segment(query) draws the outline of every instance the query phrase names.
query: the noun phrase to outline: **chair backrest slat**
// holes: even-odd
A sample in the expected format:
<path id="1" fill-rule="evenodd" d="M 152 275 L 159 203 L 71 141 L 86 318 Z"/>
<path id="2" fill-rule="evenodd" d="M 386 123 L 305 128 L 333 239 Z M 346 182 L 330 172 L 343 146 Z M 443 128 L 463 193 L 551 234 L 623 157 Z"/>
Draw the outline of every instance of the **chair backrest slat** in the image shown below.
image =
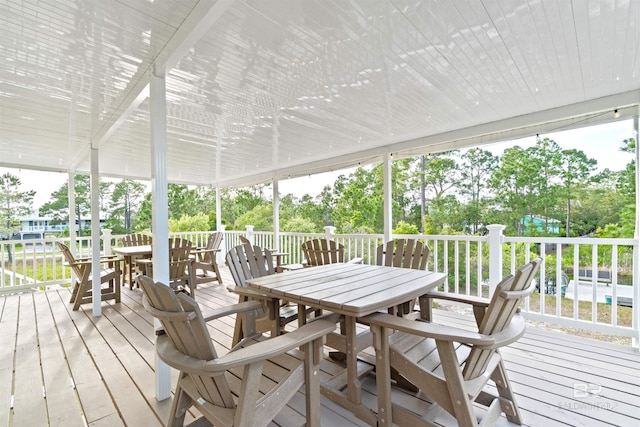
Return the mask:
<path id="1" fill-rule="evenodd" d="M 425 270 L 427 266 L 427 262 L 430 251 L 429 247 L 421 241 L 413 239 L 396 239 L 381 245 L 377 248 L 376 264 L 378 265 L 398 267 L 414 269 Z"/>
<path id="2" fill-rule="evenodd" d="M 186 355 L 206 361 L 216 359 L 217 355 L 198 304 L 191 298 L 184 294 L 177 294 L 170 288 L 160 283 L 154 283 L 152 279 L 143 275 L 138 279 L 144 292 L 145 307 L 150 307 L 154 309 L 153 313 L 160 321 L 167 335 L 177 350 Z M 192 374 L 192 379 L 199 392 L 215 405 L 230 408 L 236 407 L 232 395 L 224 375 L 212 377 L 206 374 L 200 375 Z M 176 317 L 174 313 L 196 313 L 192 318 L 184 317 Z"/>
<path id="3" fill-rule="evenodd" d="M 123 246 L 135 246 L 152 245 L 152 236 L 145 234 L 139 233 L 130 234 L 125 236 L 121 239 Z"/>
<path id="4" fill-rule="evenodd" d="M 326 239 L 312 239 L 303 243 L 301 247 L 308 266 L 316 266 L 344 262 L 344 246 L 334 241 Z"/>
<path id="5" fill-rule="evenodd" d="M 246 287 L 246 280 L 253 278 L 268 276 L 275 273 L 273 262 L 273 257 L 271 251 L 247 243 L 245 244 L 236 246 L 229 251 L 225 257 L 235 283 L 238 286 Z"/>
<path id="6" fill-rule="evenodd" d="M 533 280 L 542 262 L 542 258 L 537 258 L 532 261 L 521 268 L 513 275 L 508 276 L 501 281 L 496 288 L 489 305 L 480 323 L 478 331 L 482 334 L 490 335 L 498 333 L 505 329 L 509 324 L 516 313 L 518 307 L 522 300 L 532 292 L 535 287 Z M 495 350 L 488 350 L 474 347 L 466 361 L 463 373 L 464 379 L 471 379 L 483 374 L 492 355 Z M 506 291 L 525 291 L 524 294 L 514 298 L 509 298 L 502 295 Z"/>
<path id="7" fill-rule="evenodd" d="M 193 247 L 192 243 L 188 240 L 180 238 L 171 238 L 169 241 L 169 277 L 170 281 L 176 280 L 188 276 L 188 269 L 191 262 L 189 256 Z"/>
<path id="8" fill-rule="evenodd" d="M 91 264 L 89 263 L 78 264 L 75 258 L 71 252 L 68 246 L 58 240 L 56 243 L 66 261 L 69 265 L 76 276 L 78 281 L 82 283 L 83 281 L 87 280 L 91 281 Z"/>
<path id="9" fill-rule="evenodd" d="M 215 262 L 215 251 L 219 250 L 223 239 L 224 234 L 219 231 L 213 233 L 208 237 L 207 244 L 205 248 L 208 252 L 204 252 L 203 261 L 207 263 L 211 263 Z"/>

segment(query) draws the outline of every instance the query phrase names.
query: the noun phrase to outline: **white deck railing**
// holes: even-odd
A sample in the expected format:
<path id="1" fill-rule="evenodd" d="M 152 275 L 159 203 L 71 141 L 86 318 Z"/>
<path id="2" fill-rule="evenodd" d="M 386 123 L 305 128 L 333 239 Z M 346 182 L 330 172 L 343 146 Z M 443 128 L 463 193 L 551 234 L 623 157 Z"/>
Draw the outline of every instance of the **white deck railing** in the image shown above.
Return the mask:
<path id="1" fill-rule="evenodd" d="M 502 234 L 503 226 L 493 226 L 488 236 L 438 235 L 394 235 L 394 238 L 416 238 L 426 241 L 431 249 L 428 269 L 446 273 L 447 279 L 443 287 L 443 291 L 468 295 L 489 296 L 492 289 L 504 275 L 512 273 L 522 264 L 539 255 L 545 259 L 536 280 L 540 291 L 526 301 L 522 310 L 529 319 L 610 334 L 631 337 L 635 346 L 640 344 L 640 290 L 638 268 L 638 241 L 634 239 L 565 238 L 533 237 L 507 237 Z M 18 292 L 70 284 L 70 270 L 63 267 L 62 257 L 51 238 L 27 240 L 0 241 L 0 292 Z M 225 231 L 225 237 L 218 261 L 224 264 L 224 254 L 232 247 L 239 244 L 241 234 L 260 247 L 276 248 L 289 254 L 286 263 L 299 263 L 303 261 L 300 246 L 306 239 L 328 237 L 344 244 L 348 258 L 362 257 L 366 264 L 374 263 L 376 247 L 383 242 L 383 235 L 333 234 L 333 227 L 327 227 L 326 232 L 317 234 L 280 232 L 277 246 L 272 232 L 253 231 L 251 226 L 245 231 Z M 171 233 L 190 240 L 196 245 L 204 246 L 209 233 L 205 232 Z M 106 229 L 103 238 L 103 252 L 111 254 L 111 247 L 120 245 L 121 236 L 112 235 Z M 79 238 L 76 246 L 77 256 L 91 256 L 91 237 Z M 13 261 L 9 264 L 9 252 Z M 601 277 L 605 271 L 606 281 Z"/>

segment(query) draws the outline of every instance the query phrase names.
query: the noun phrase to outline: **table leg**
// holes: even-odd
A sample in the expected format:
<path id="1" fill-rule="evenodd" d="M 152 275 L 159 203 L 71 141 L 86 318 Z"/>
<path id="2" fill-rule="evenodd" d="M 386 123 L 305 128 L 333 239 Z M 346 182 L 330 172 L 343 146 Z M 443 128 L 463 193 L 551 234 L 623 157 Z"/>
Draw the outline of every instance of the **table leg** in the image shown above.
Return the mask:
<path id="1" fill-rule="evenodd" d="M 345 322 L 346 355 L 347 377 L 347 396 L 350 401 L 355 404 L 361 404 L 361 383 L 358 377 L 357 366 L 358 365 L 357 354 L 356 325 L 356 318 L 351 316 L 345 316 Z"/>
<path id="2" fill-rule="evenodd" d="M 376 381 L 378 408 L 378 427 L 392 426 L 392 406 L 390 385 L 391 373 L 389 358 L 389 333 L 387 328 L 372 325 L 371 329 L 373 333 L 373 340 L 376 356 Z"/>

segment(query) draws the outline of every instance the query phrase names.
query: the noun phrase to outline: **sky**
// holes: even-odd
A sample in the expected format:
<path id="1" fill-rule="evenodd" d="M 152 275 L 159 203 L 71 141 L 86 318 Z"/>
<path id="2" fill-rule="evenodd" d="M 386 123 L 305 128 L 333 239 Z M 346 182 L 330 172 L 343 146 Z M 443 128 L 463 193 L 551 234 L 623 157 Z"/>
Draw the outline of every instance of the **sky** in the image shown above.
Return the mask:
<path id="1" fill-rule="evenodd" d="M 555 141 L 564 149 L 576 149 L 584 151 L 587 156 L 597 160 L 599 170 L 609 169 L 613 171 L 622 170 L 633 159 L 633 155 L 619 151 L 622 141 L 633 136 L 633 127 L 632 120 L 625 120 L 602 125 L 546 134 L 540 134 L 540 138 L 547 137 Z M 67 173 L 43 172 L 21 169 L 9 169 L 0 167 L 0 175 L 9 172 L 21 178 L 21 191 L 36 190 L 36 194 L 33 205 L 35 209 L 50 200 L 50 195 L 61 187 L 66 181 Z M 339 175 L 353 173 L 354 168 L 330 172 L 279 181 L 279 191 L 281 195 L 292 194 L 297 197 L 301 197 L 305 194 L 309 194 L 314 197 L 321 192 L 325 185 L 332 185 Z M 506 148 L 516 145 L 526 148 L 535 144 L 536 139 L 535 135 L 526 138 L 489 145 L 482 147 L 500 156 Z"/>

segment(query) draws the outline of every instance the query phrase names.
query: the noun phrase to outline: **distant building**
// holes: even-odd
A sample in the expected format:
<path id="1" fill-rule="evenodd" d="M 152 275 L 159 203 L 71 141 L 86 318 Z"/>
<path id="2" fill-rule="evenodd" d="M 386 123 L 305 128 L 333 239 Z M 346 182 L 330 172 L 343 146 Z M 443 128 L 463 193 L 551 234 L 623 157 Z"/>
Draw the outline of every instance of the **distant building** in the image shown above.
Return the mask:
<path id="1" fill-rule="evenodd" d="M 526 229 L 535 228 L 538 232 L 545 233 L 559 234 L 561 221 L 555 219 L 547 218 L 540 216 L 535 216 L 525 215 L 521 222 Z"/>
<path id="2" fill-rule="evenodd" d="M 66 220 L 59 224 L 53 225 L 52 226 L 53 218 L 49 217 L 40 217 L 34 214 L 32 215 L 19 218 L 22 227 L 17 232 L 20 236 L 20 240 L 35 239 L 39 239 L 44 238 L 46 234 L 61 233 L 68 228 L 69 224 Z M 91 224 L 90 218 L 83 219 L 77 226 L 83 229 L 90 228 Z M 104 224 L 104 219 L 101 219 L 101 229 Z"/>

